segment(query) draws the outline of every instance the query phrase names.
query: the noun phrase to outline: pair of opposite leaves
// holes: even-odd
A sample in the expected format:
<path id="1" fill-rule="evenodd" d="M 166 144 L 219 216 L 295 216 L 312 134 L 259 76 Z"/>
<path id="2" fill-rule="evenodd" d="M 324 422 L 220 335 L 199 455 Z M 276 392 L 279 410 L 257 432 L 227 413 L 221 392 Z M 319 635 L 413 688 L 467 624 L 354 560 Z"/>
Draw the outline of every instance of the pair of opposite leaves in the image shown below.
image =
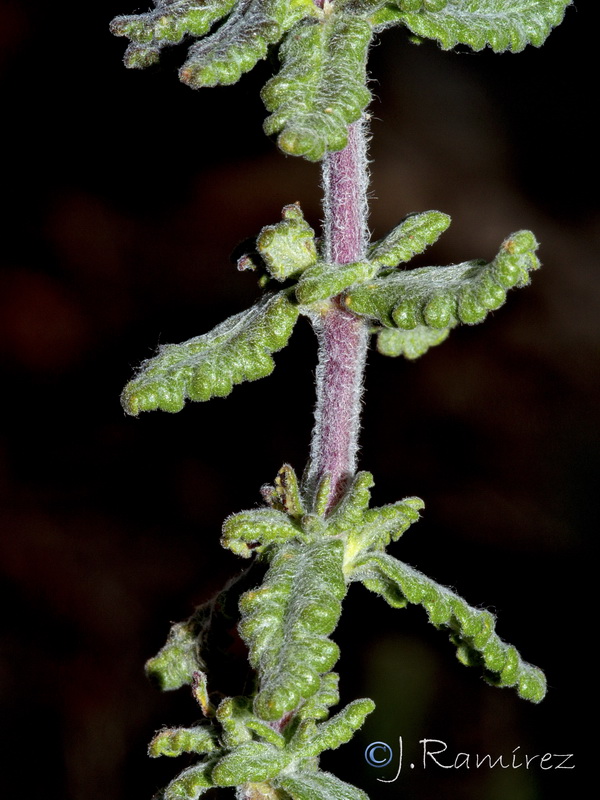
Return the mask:
<path id="1" fill-rule="evenodd" d="M 379 351 L 386 355 L 416 358 L 444 340 L 455 325 L 478 323 L 505 302 L 507 289 L 529 283 L 529 272 L 540 266 L 535 251 L 538 245 L 533 234 L 524 230 L 509 236 L 492 262 L 472 261 L 445 267 L 428 267 L 411 270 L 397 269 L 434 242 L 450 223 L 449 217 L 435 210 L 409 216 L 381 240 L 371 245 L 364 261 L 342 265 L 330 264 L 319 259 L 315 235 L 296 204 L 284 208 L 281 222 L 264 228 L 256 241 L 256 253 L 240 260 L 241 269 L 261 269 L 263 287 L 279 281 L 285 288 L 264 294 L 251 308 L 228 319 L 209 332 L 182 343 L 162 346 L 155 357 L 144 362 L 135 378 L 125 388 L 122 397 L 123 408 L 131 415 L 150 410 L 180 411 L 187 399 L 202 401 L 229 394 L 235 384 L 264 377 L 274 370 L 273 353 L 285 347 L 300 313 L 315 318 L 334 297 L 350 311 L 363 317 L 377 335 Z"/>
<path id="2" fill-rule="evenodd" d="M 157 8 L 149 13 L 116 17 L 111 24 L 112 33 L 132 40 L 124 56 L 127 67 L 145 67 L 159 60 L 161 48 L 189 39 L 196 39 L 180 72 L 181 80 L 195 88 L 235 83 L 260 60 L 266 58 L 270 49 L 279 46 L 280 71 L 265 84 L 261 96 L 269 114 L 264 125 L 265 133 L 275 136 L 282 151 L 318 162 L 329 151 L 341 150 L 347 143 L 347 126 L 360 118 L 371 99 L 366 76 L 367 54 L 374 35 L 391 26 L 404 26 L 415 38 L 436 40 L 444 50 L 463 45 L 477 51 L 488 46 L 496 52 L 519 52 L 529 44 L 541 46 L 554 26 L 559 25 L 571 0 L 336 0 L 319 5 L 312 0 L 155 0 Z"/>

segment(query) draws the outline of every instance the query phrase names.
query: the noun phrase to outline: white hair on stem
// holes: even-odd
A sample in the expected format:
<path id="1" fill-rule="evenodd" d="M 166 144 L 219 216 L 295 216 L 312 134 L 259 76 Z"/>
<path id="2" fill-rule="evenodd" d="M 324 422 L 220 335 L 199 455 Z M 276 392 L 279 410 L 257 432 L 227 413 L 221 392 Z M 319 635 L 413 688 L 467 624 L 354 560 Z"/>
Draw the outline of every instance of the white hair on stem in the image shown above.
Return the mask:
<path id="1" fill-rule="evenodd" d="M 319 341 L 319 358 L 316 375 L 317 399 L 309 463 L 305 483 L 309 494 L 313 494 L 320 480 L 326 475 L 330 475 L 331 483 L 328 507 L 332 506 L 339 498 L 356 469 L 363 378 L 368 342 L 368 328 L 366 322 L 339 306 L 334 298 L 319 315 L 315 314 L 311 320 Z M 368 239 L 367 216 L 368 169 L 366 151 L 366 126 L 364 118 L 349 126 L 347 147 L 340 151 L 327 154 L 323 163 L 325 257 L 330 263 L 345 264 L 362 260 L 365 256 Z"/>

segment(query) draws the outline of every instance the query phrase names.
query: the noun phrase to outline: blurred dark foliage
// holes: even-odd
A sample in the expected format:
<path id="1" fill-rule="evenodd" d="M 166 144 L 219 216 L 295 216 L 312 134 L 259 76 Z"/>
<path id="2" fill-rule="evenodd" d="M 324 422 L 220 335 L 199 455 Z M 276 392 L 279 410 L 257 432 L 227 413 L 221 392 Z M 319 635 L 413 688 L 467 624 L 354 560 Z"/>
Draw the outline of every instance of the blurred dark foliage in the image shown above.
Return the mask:
<path id="1" fill-rule="evenodd" d="M 147 73 L 127 71 L 120 65 L 124 44 L 107 33 L 111 17 L 134 10 L 122 0 L 92 4 L 0 1 L 4 211 L 0 284 L 0 347 L 4 361 L 0 447 L 2 627 L 0 637 L 1 744 L 4 797 L 32 793 L 71 800 L 144 800 L 176 773 L 177 764 L 146 761 L 146 742 L 161 724 L 189 723 L 198 715 L 186 691 L 161 697 L 146 681 L 141 666 L 163 643 L 169 622 L 183 618 L 243 565 L 218 547 L 220 522 L 227 514 L 257 504 L 259 487 L 287 460 L 302 470 L 310 433 L 315 349 L 309 326 L 301 326 L 270 379 L 238 387 L 230 398 L 188 408 L 176 416 L 151 414 L 137 420 L 124 417 L 117 399 L 133 368 L 158 345 L 198 334 L 251 303 L 257 292 L 252 275 L 237 273 L 227 258 L 237 243 L 278 218 L 281 205 L 298 200 L 315 226 L 320 221 L 318 167 L 281 156 L 261 133 L 260 87 L 272 70 L 266 62 L 234 87 L 195 92 L 177 83 L 178 48 Z M 583 666 L 592 639 L 591 551 L 599 478 L 599 221 L 597 167 L 595 2 L 580 0 L 543 49 L 511 55 L 441 53 L 433 44 L 411 45 L 402 31 L 387 32 L 373 50 L 373 232 L 380 236 L 408 212 L 437 208 L 453 215 L 454 225 L 428 257 L 444 264 L 493 255 L 507 233 L 528 226 L 542 242 L 543 270 L 480 328 L 462 328 L 420 362 L 406 364 L 370 355 L 361 466 L 375 472 L 377 504 L 415 493 L 426 499 L 425 517 L 392 552 L 500 615 L 499 633 L 548 672 L 550 695 L 539 708 L 487 686 L 454 659 L 453 650 L 419 610 L 393 611 L 358 587 L 353 589 L 339 633 L 343 699 L 371 694 L 379 707 L 358 739 L 325 759 L 325 765 L 363 787 L 374 799 L 539 800 L 573 795 L 587 764 L 582 748 L 594 669 Z M 409 769 L 421 738 L 443 739 L 453 752 L 577 753 L 575 771 Z M 396 744 L 403 735 L 407 764 L 398 783 L 378 783 L 394 773 L 365 765 L 363 748 L 374 739 Z"/>

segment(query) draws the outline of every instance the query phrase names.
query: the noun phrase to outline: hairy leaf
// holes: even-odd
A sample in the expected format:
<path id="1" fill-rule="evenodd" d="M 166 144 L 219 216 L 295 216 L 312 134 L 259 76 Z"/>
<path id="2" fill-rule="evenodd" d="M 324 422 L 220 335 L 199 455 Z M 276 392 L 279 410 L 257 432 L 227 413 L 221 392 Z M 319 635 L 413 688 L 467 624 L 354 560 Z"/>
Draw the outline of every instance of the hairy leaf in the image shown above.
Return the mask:
<path id="1" fill-rule="evenodd" d="M 278 134 L 277 144 L 286 153 L 305 157 L 312 161 L 319 161 L 328 150 L 340 150 L 347 144 L 347 125 L 358 120 L 370 100 L 370 94 L 366 87 L 366 57 L 372 34 L 371 25 L 365 20 L 335 11 L 321 21 L 303 23 L 287 36 L 279 51 L 282 66 L 281 71 L 266 84 L 261 94 L 265 106 L 271 113 L 263 126 L 268 135 Z"/>
<path id="2" fill-rule="evenodd" d="M 257 249 L 264 261 L 271 276 L 279 281 L 284 281 L 290 277 L 295 276 L 314 264 L 317 260 L 317 256 L 314 231 L 305 220 L 299 205 L 293 204 L 283 208 L 281 222 L 263 228 L 257 239 Z"/>
<path id="3" fill-rule="evenodd" d="M 495 632 L 495 619 L 489 611 L 472 608 L 461 597 L 409 566 L 384 553 L 371 553 L 356 559 L 350 576 L 350 580 L 361 580 L 366 587 L 380 594 L 393 606 L 399 606 L 398 598 L 403 596 L 406 601 L 422 605 L 426 610 L 430 620 L 436 627 L 449 629 L 451 638 L 457 647 L 459 660 L 468 665 L 480 665 L 484 668 L 487 680 L 499 686 L 515 686 L 520 696 L 534 702 L 540 702 L 545 695 L 546 683 L 543 673 L 536 667 L 523 661 L 515 648 L 502 641 Z"/>
<path id="4" fill-rule="evenodd" d="M 255 552 L 261 552 L 269 545 L 275 542 L 282 542 L 302 535 L 302 528 L 283 512 L 268 508 L 263 508 L 238 513 L 229 517 L 223 525 L 222 545 L 236 554 L 244 558 L 249 558 Z"/>
<path id="5" fill-rule="evenodd" d="M 409 261 L 416 255 L 421 253 L 430 245 L 434 244 L 442 233 L 449 227 L 451 220 L 449 216 L 437 211 L 428 211 L 410 215 L 382 239 L 371 245 L 368 252 L 368 259 L 378 267 L 392 267 Z"/>
<path id="6" fill-rule="evenodd" d="M 399 15 L 399 19 L 417 36 L 437 40 L 444 50 L 462 44 L 478 51 L 489 45 L 495 52 L 513 51 L 518 53 L 529 44 L 541 46 L 553 28 L 561 23 L 566 9 L 572 0 L 449 0 L 441 8 L 428 10 L 426 6 L 418 11 L 409 10 Z M 407 8 L 406 0 L 398 0 L 395 4 L 402 8 Z"/>
<path id="7" fill-rule="evenodd" d="M 172 412 L 181 411 L 187 399 L 205 401 L 212 397 L 228 395 L 235 384 L 264 377 L 272 372 L 274 364 L 271 354 L 281 349 L 286 345 L 298 316 L 298 308 L 289 301 L 286 291 L 264 296 L 254 307 L 225 321 L 208 333 L 192 339 L 182 344 L 161 346 L 157 356 L 143 363 L 136 377 L 125 387 L 122 397 L 123 408 L 129 414 L 136 415 L 141 411 L 159 409 Z"/>
<path id="8" fill-rule="evenodd" d="M 269 723 L 264 721 L 252 714 L 246 722 L 247 727 L 262 739 L 280 749 L 284 748 L 286 743 L 284 736 L 274 729 Z"/>
<path id="9" fill-rule="evenodd" d="M 298 281 L 295 291 L 298 302 L 302 304 L 310 304 L 333 297 L 352 286 L 361 283 L 375 276 L 378 270 L 377 266 L 369 261 L 346 264 L 331 264 L 324 262 L 319 262 L 305 271 Z"/>
<path id="10" fill-rule="evenodd" d="M 341 613 L 341 603 L 346 591 L 342 569 L 343 545 L 341 541 L 329 539 L 306 545 L 291 541 L 278 546 L 262 586 L 245 594 L 240 601 L 242 618 L 239 629 L 250 650 L 250 662 L 258 670 L 261 688 L 254 701 L 254 711 L 261 719 L 276 720 L 296 707 L 302 698 L 307 698 L 316 693 L 320 686 L 320 675 L 332 668 L 339 656 L 339 648 L 327 637 L 335 628 Z"/>
<path id="11" fill-rule="evenodd" d="M 220 702 L 216 712 L 216 718 L 222 729 L 222 739 L 224 747 L 231 748 L 247 741 L 252 740 L 252 735 L 246 724 L 247 721 L 251 714 L 251 699 L 244 697 L 226 697 Z"/>
<path id="12" fill-rule="evenodd" d="M 278 749 L 269 743 L 254 741 L 244 743 L 236 747 L 228 754 L 221 758 L 212 772 L 212 779 L 215 785 L 222 786 L 236 786 L 249 781 L 261 781 L 276 777 L 287 765 L 291 759 L 291 753 Z"/>
<path id="13" fill-rule="evenodd" d="M 347 529 L 357 527 L 362 524 L 364 513 L 369 507 L 371 496 L 370 489 L 375 485 L 372 473 L 365 471 L 360 471 L 355 475 L 350 484 L 332 511 L 328 519 L 328 525 L 335 526 L 335 532 L 341 532 Z"/>
<path id="14" fill-rule="evenodd" d="M 334 749 L 348 741 L 374 707 L 373 701 L 366 699 L 354 701 L 328 721 L 316 724 L 315 719 L 327 716 L 329 706 L 338 701 L 337 686 L 338 675 L 328 674 L 320 677 L 320 688 L 312 699 L 312 714 L 309 709 L 311 701 L 303 705 L 304 714 L 298 714 L 286 731 L 285 736 L 252 713 L 250 697 L 225 698 L 219 705 L 214 722 L 199 727 L 160 731 L 151 743 L 150 754 L 176 756 L 186 752 L 209 753 L 208 759 L 196 766 L 186 770 L 166 788 L 164 795 L 172 800 L 177 797 L 190 798 L 210 786 L 233 787 L 247 783 L 265 782 L 265 790 L 274 786 L 280 777 L 295 770 L 316 769 L 315 757 L 327 749 Z M 215 723 L 221 726 L 222 731 L 219 735 Z"/>
<path id="15" fill-rule="evenodd" d="M 327 521 L 327 534 L 332 535 L 342 535 L 345 544 L 344 563 L 344 570 L 347 575 L 347 565 L 352 562 L 357 553 L 373 548 L 378 550 L 383 548 L 392 541 L 396 541 L 419 517 L 419 512 L 424 506 L 423 501 L 416 497 L 410 497 L 389 505 L 369 509 L 370 489 L 374 484 L 372 475 L 368 472 L 358 472 L 351 485 L 331 514 Z"/>
<path id="16" fill-rule="evenodd" d="M 205 716 L 212 716 L 213 710 L 208 698 L 206 683 L 206 665 L 201 654 L 206 650 L 211 652 L 213 668 L 220 669 L 224 659 L 217 656 L 230 645 L 229 631 L 237 622 L 239 598 L 244 591 L 257 584 L 257 572 L 262 575 L 263 569 L 259 564 L 255 564 L 234 578 L 214 597 L 197 607 L 189 619 L 172 625 L 166 643 L 156 656 L 146 663 L 146 673 L 164 691 L 177 689 L 186 684 L 191 684 L 193 693 Z"/>
<path id="17" fill-rule="evenodd" d="M 302 757 L 316 757 L 326 750 L 336 749 L 341 745 L 350 741 L 355 732 L 361 728 L 366 718 L 375 708 L 374 702 L 369 699 L 361 699 L 352 702 L 330 719 L 316 725 L 311 719 L 301 724 L 307 727 L 308 736 L 301 734 L 301 738 L 306 740 L 302 742 L 301 749 Z"/>
<path id="18" fill-rule="evenodd" d="M 304 515 L 305 511 L 303 502 L 297 477 L 292 467 L 288 464 L 284 464 L 279 470 L 274 482 L 274 486 L 265 485 L 261 489 L 261 493 L 264 499 L 271 508 L 284 512 L 290 517 L 298 519 Z"/>
<path id="19" fill-rule="evenodd" d="M 191 800 L 195 800 L 209 789 L 215 785 L 211 778 L 211 772 L 216 762 L 213 758 L 209 758 L 186 769 L 164 789 L 160 800 Z"/>
<path id="20" fill-rule="evenodd" d="M 372 547 L 379 549 L 398 539 L 418 517 L 424 503 L 417 497 L 409 497 L 395 503 L 370 509 L 370 488 L 374 485 L 372 473 L 362 471 L 356 474 L 347 490 L 329 514 L 322 512 L 299 514 L 306 505 L 297 494 L 297 483 L 295 473 L 289 465 L 284 465 L 278 476 L 278 480 L 285 476 L 286 489 L 272 501 L 274 490 L 268 487 L 267 497 L 274 507 L 241 512 L 228 518 L 223 527 L 223 545 L 247 559 L 254 551 L 261 553 L 271 545 L 276 545 L 291 540 L 307 543 L 334 537 L 345 544 L 344 565 L 358 552 Z M 288 496 L 296 498 L 284 511 L 278 509 L 286 507 Z"/>
<path id="21" fill-rule="evenodd" d="M 529 283 L 529 272 L 540 267 L 535 252 L 538 246 L 533 234 L 527 231 L 521 231 L 506 239 L 496 257 L 489 265 L 482 261 L 472 261 L 445 267 L 429 267 L 404 271 L 397 271 L 346 291 L 344 304 L 354 312 L 372 317 L 385 326 L 413 330 L 423 326 L 441 331 L 461 323 L 474 324 L 482 321 L 490 310 L 499 308 L 505 302 L 507 289 L 516 286 L 523 286 Z"/>
<path id="22" fill-rule="evenodd" d="M 328 717 L 330 708 L 338 703 L 340 699 L 338 689 L 339 677 L 337 673 L 330 672 L 321 676 L 320 686 L 316 694 L 306 700 L 299 710 L 297 716 L 298 720 L 322 720 Z"/>
<path id="23" fill-rule="evenodd" d="M 111 23 L 110 30 L 115 35 L 128 37 L 131 41 L 124 58 L 126 66 L 132 68 L 146 67 L 158 60 L 162 47 L 180 42 L 187 34 L 198 37 L 206 34 L 215 22 L 228 15 L 237 0 L 157 0 L 155 10 L 135 15 L 118 16 Z"/>
<path id="24" fill-rule="evenodd" d="M 365 511 L 361 524 L 349 532 L 346 542 L 346 560 L 351 553 L 371 547 L 381 549 L 392 541 L 396 541 L 413 523 L 419 519 L 419 513 L 424 505 L 422 500 L 417 497 L 410 497 L 397 502 Z"/>
<path id="25" fill-rule="evenodd" d="M 330 773 L 319 770 L 308 772 L 299 772 L 279 777 L 274 784 L 281 788 L 294 800 L 369 800 L 368 796 L 361 790 L 356 787 L 342 781 Z"/>
<path id="26" fill-rule="evenodd" d="M 409 331 L 399 329 L 385 328 L 379 331 L 377 335 L 377 351 L 383 355 L 394 357 L 402 355 L 411 361 L 424 354 L 428 349 L 445 341 L 450 332 L 450 328 L 438 329 L 421 325 Z"/>
<path id="27" fill-rule="evenodd" d="M 203 725 L 189 728 L 166 729 L 158 732 L 149 745 L 149 755 L 154 758 L 161 756 L 175 757 L 185 753 L 205 754 L 217 749 L 216 735 L 212 726 Z"/>
<path id="28" fill-rule="evenodd" d="M 221 726 L 223 733 L 221 738 L 225 748 L 232 748 L 245 742 L 253 740 L 257 736 L 280 750 L 285 746 L 285 740 L 282 734 L 277 731 L 267 723 L 257 717 L 252 711 L 252 699 L 248 697 L 227 697 L 221 701 L 217 709 L 216 718 Z"/>
<path id="29" fill-rule="evenodd" d="M 198 642 L 196 626 L 189 621 L 174 624 L 170 630 L 167 642 L 156 656 L 148 660 L 145 667 L 146 674 L 159 684 L 160 688 L 164 691 L 177 689 L 192 681 L 193 673 L 205 667 L 198 653 Z"/>
<path id="30" fill-rule="evenodd" d="M 231 16 L 215 33 L 199 41 L 190 48 L 187 60 L 180 71 L 182 81 L 195 88 L 236 83 L 242 74 L 252 69 L 258 60 L 265 58 L 269 45 L 277 43 L 286 31 L 302 18 L 317 14 L 311 0 L 248 0 L 239 0 Z"/>

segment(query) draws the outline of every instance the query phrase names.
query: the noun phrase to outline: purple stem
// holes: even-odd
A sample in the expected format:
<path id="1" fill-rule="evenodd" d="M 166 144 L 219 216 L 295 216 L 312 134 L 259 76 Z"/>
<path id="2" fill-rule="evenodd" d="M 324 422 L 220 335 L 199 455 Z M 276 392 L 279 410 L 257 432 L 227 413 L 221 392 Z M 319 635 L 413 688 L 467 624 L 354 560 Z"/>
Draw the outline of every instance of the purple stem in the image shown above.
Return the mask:
<path id="1" fill-rule="evenodd" d="M 327 508 L 331 508 L 343 493 L 356 468 L 362 387 L 368 339 L 367 322 L 345 311 L 334 298 L 312 322 L 319 340 L 319 358 L 317 370 L 317 400 L 306 484 L 309 492 L 314 492 L 321 478 L 327 473 L 332 478 Z M 328 154 L 323 163 L 325 230 L 325 257 L 330 263 L 345 264 L 364 259 L 367 239 L 367 188 L 368 180 L 365 127 L 362 119 L 349 127 L 347 145 L 343 150 Z"/>

